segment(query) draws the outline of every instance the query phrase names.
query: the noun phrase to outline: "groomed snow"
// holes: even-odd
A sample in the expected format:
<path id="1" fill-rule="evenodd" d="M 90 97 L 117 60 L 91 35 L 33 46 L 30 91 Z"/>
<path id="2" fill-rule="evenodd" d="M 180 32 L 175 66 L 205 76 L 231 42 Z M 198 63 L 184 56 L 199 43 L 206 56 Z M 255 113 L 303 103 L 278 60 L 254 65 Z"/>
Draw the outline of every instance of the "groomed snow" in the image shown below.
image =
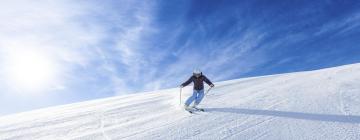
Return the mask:
<path id="1" fill-rule="evenodd" d="M 179 104 L 179 88 L 116 97 L 72 104 L 54 107 L 2 117 L 0 119 L 0 139 L 5 140 L 9 139 L 38 140 L 75 139 L 103 139 L 107 140 L 114 139 L 157 139 L 161 140 L 176 139 L 237 139 L 291 140 L 295 139 L 314 140 L 349 139 L 360 140 L 360 64 L 353 64 L 344 66 L 314 71 L 292 73 L 241 79 L 215 83 L 216 87 L 206 96 L 201 105 L 206 111 L 193 114 L 183 111 Z M 183 102 L 191 93 L 190 85 L 183 92 Z"/>

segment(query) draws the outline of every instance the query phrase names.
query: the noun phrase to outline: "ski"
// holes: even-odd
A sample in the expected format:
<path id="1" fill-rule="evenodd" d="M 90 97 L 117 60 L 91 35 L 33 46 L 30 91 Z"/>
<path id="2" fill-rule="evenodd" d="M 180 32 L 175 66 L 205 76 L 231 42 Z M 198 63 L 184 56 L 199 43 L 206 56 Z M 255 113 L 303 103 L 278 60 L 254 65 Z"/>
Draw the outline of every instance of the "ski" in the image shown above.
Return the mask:
<path id="1" fill-rule="evenodd" d="M 205 110 L 201 108 L 193 108 L 189 109 L 184 109 L 191 114 L 195 113 L 195 111 L 198 111 L 205 112 Z"/>
<path id="2" fill-rule="evenodd" d="M 206 111 L 202 108 L 198 108 L 194 107 L 194 109 L 198 111 L 204 112 Z"/>

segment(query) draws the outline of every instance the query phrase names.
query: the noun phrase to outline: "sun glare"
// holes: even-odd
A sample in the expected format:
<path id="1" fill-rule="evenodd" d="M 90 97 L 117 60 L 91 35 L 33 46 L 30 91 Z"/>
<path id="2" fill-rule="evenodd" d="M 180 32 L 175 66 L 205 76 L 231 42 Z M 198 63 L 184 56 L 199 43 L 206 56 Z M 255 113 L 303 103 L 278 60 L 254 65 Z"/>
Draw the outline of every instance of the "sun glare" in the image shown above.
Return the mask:
<path id="1" fill-rule="evenodd" d="M 53 63 L 48 55 L 38 50 L 32 50 L 26 49 L 28 50 L 17 50 L 9 54 L 8 65 L 8 76 L 14 87 L 17 87 L 29 90 L 40 90 L 46 88 L 51 81 L 54 80 L 55 72 L 55 68 Z"/>

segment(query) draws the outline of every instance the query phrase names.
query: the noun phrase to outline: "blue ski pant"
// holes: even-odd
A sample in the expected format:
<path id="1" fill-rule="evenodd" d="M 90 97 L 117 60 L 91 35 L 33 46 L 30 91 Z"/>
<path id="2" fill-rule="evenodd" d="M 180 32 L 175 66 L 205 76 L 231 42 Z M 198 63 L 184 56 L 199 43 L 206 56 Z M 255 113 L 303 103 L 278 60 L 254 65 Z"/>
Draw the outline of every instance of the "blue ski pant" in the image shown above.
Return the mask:
<path id="1" fill-rule="evenodd" d="M 192 96 L 191 96 L 186 100 L 185 105 L 189 106 L 194 100 L 195 102 L 195 104 L 198 105 L 200 103 L 204 96 L 204 90 L 194 90 Z"/>

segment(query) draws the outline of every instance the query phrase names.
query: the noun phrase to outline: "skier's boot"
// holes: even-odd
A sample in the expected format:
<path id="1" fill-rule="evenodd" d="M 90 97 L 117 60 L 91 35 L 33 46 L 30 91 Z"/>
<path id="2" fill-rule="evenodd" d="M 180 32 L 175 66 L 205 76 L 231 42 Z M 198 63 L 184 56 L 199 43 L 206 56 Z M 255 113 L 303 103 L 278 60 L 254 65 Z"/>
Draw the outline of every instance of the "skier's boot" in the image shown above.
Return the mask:
<path id="1" fill-rule="evenodd" d="M 184 109 L 190 113 L 192 114 L 193 112 L 193 108 L 189 107 L 188 105 L 184 105 Z"/>
<path id="2" fill-rule="evenodd" d="M 187 105 L 184 105 L 184 109 L 188 111 L 191 111 L 193 109 Z"/>

